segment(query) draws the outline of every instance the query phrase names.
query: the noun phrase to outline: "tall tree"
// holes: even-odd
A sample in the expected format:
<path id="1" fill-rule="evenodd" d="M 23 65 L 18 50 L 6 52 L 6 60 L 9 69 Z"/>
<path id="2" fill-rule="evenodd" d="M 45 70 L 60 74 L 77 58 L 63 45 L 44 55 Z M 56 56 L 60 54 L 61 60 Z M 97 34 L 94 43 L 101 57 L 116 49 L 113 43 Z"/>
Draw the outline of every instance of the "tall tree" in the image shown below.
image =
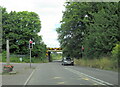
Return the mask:
<path id="1" fill-rule="evenodd" d="M 87 25 L 87 31 L 89 28 L 89 31 L 85 38 L 87 38 L 84 41 L 84 45 L 86 48 L 84 54 L 85 55 L 88 57 L 95 57 L 93 56 L 97 57 L 105 55 L 110 53 L 112 49 L 115 45 L 118 40 L 119 42 L 118 36 L 119 38 L 118 32 L 117 34 L 118 30 L 118 3 L 92 3 L 91 5 L 95 7 L 92 7 L 94 11 L 94 12 L 91 13 L 89 12 L 90 15 L 92 15 L 93 19 L 92 18 L 93 24 L 90 23 L 90 21 Z"/>
<path id="2" fill-rule="evenodd" d="M 2 7 L 0 5 L 0 54 L 2 50 Z"/>
<path id="3" fill-rule="evenodd" d="M 34 55 L 41 53 L 40 52 L 39 48 L 42 47 L 45 49 L 46 49 L 46 45 L 42 43 L 41 45 L 42 39 L 40 35 L 39 37 L 37 33 L 40 32 L 41 26 L 40 18 L 39 18 L 38 14 L 37 14 L 34 12 L 23 11 L 21 12 L 12 11 L 9 13 L 5 12 L 1 14 L 3 14 L 2 26 L 3 24 L 3 48 L 5 51 L 6 42 L 5 44 L 6 39 L 9 39 L 10 41 L 10 51 L 11 53 L 24 54 L 28 54 L 29 48 L 29 41 L 30 39 L 34 42 L 36 43 L 33 50 L 33 51 L 37 50 L 36 51 L 40 53 L 36 53 L 35 54 L 35 51 L 33 55 L 38 56 L 38 55 Z M 39 55 L 39 57 L 40 56 L 42 55 Z"/>
<path id="4" fill-rule="evenodd" d="M 93 58 L 94 57 L 98 57 L 101 55 L 103 55 L 111 52 L 112 48 L 114 47 L 116 42 L 119 41 L 119 36 L 117 32 L 119 32 L 118 29 L 118 3 L 116 2 L 102 2 L 96 3 L 98 2 L 87 3 L 71 2 L 67 2 L 65 6 L 66 7 L 66 11 L 63 14 L 63 18 L 61 22 L 61 27 L 57 29 L 59 36 L 58 40 L 60 41 L 62 47 L 65 54 L 66 55 L 68 55 L 72 57 L 82 57 L 84 53 L 84 56 Z"/>

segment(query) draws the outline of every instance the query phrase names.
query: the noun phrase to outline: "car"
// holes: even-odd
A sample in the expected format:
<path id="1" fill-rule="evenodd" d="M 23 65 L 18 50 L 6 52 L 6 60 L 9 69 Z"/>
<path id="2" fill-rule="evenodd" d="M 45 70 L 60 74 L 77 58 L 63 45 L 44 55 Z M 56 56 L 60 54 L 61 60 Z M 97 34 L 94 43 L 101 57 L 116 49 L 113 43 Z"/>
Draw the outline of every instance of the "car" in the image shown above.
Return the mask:
<path id="1" fill-rule="evenodd" d="M 72 58 L 68 57 L 64 57 L 62 60 L 62 65 L 74 65 L 74 62 Z"/>

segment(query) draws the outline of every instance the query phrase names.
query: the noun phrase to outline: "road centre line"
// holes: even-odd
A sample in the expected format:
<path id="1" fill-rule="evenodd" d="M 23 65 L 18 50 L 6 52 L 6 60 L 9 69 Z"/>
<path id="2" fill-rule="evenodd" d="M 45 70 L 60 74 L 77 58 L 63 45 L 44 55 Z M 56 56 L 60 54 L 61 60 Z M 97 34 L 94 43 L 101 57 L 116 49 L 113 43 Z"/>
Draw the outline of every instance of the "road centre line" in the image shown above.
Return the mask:
<path id="1" fill-rule="evenodd" d="M 90 78 L 91 80 L 101 85 L 113 85 L 113 84 L 103 81 L 94 77 L 88 75 L 80 72 L 76 70 L 69 68 L 64 68 L 78 75 L 83 75 Z"/>
<path id="2" fill-rule="evenodd" d="M 59 83 L 56 83 L 60 85 L 61 83 L 61 85 L 65 83 L 66 82 L 58 82 Z"/>

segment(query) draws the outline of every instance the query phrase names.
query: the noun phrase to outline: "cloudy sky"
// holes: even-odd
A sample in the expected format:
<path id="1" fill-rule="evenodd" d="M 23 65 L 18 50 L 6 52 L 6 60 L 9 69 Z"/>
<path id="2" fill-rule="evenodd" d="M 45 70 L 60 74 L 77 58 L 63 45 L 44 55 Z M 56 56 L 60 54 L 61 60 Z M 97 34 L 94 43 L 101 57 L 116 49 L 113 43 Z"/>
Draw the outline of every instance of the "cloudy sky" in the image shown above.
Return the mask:
<path id="1" fill-rule="evenodd" d="M 6 7 L 8 12 L 13 11 L 30 11 L 35 12 L 39 15 L 42 27 L 41 30 L 42 31 L 38 34 L 41 35 L 42 35 L 43 40 L 45 44 L 49 47 L 59 47 L 59 42 L 57 40 L 57 36 L 58 36 L 56 31 L 54 30 L 61 25 L 60 24 L 59 22 L 61 21 L 63 13 L 62 15 L 62 11 L 66 10 L 65 9 L 63 5 L 64 5 L 65 0 L 2 0 L 1 3 L 2 1 L 1 6 Z"/>

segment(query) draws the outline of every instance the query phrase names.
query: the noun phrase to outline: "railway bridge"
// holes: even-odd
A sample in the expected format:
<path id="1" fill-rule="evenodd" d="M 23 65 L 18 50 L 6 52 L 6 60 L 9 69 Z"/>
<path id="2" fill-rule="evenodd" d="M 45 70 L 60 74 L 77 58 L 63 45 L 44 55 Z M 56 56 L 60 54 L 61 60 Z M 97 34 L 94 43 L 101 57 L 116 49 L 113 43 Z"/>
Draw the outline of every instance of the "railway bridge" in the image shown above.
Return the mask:
<path id="1" fill-rule="evenodd" d="M 52 51 L 53 52 L 62 52 L 62 48 L 47 48 L 46 55 L 48 57 L 48 61 L 51 62 L 52 62 L 51 55 L 50 57 Z"/>

